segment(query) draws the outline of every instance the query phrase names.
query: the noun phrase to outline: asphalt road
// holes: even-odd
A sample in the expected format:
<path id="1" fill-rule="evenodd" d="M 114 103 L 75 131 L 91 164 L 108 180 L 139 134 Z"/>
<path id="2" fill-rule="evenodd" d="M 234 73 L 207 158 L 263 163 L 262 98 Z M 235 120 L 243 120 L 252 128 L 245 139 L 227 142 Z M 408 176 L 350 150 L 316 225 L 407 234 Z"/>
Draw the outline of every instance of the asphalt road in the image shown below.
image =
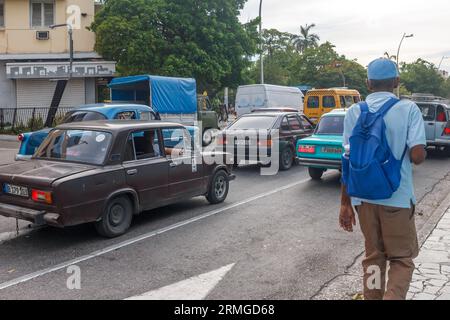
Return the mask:
<path id="1" fill-rule="evenodd" d="M 145 213 L 136 219 L 129 233 L 119 239 L 106 240 L 99 237 L 91 225 L 63 229 L 45 228 L 0 244 L 0 299 L 125 299 L 147 293 L 147 297 L 168 298 L 245 299 L 308 299 L 314 296 L 323 285 L 350 266 L 363 251 L 362 237 L 358 229 L 354 234 L 346 234 L 339 229 L 337 219 L 339 204 L 339 173 L 330 171 L 321 182 L 311 181 L 303 167 L 294 167 L 291 171 L 280 173 L 276 176 L 260 176 L 257 166 L 236 169 L 237 179 L 232 184 L 228 199 L 223 205 L 209 206 L 204 198 L 198 198 L 165 208 Z M 432 190 L 435 184 L 450 171 L 450 159 L 432 155 L 428 162 L 414 171 L 419 199 Z M 81 289 L 69 290 L 66 283 L 72 275 L 67 268 L 72 265 L 79 267 L 81 278 Z M 7 219 L 0 219 L 0 233 L 13 232 L 16 224 Z M 0 149 L 0 163 L 9 162 L 15 150 Z"/>

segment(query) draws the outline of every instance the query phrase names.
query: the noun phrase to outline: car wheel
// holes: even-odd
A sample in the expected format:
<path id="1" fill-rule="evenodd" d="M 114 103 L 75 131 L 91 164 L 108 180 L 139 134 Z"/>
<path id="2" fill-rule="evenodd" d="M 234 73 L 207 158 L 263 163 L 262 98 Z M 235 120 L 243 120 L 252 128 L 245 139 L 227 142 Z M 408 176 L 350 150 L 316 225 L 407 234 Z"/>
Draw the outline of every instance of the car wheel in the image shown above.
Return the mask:
<path id="1" fill-rule="evenodd" d="M 99 234 L 103 236 L 108 238 L 112 238 L 120 236 L 126 233 L 131 225 L 133 214 L 133 210 L 132 205 L 130 201 L 127 197 L 119 197 L 111 200 L 108 204 L 103 215 L 101 220 L 96 223 L 96 229 Z"/>
<path id="2" fill-rule="evenodd" d="M 314 180 L 320 180 L 322 177 L 324 173 L 324 171 L 323 169 L 313 168 L 309 167 L 311 168 L 308 168 L 309 173 L 310 177 Z"/>
<path id="3" fill-rule="evenodd" d="M 291 148 L 287 147 L 282 152 L 280 156 L 280 168 L 282 171 L 286 171 L 290 169 L 293 165 L 294 161 L 294 154 Z"/>
<path id="4" fill-rule="evenodd" d="M 202 143 L 204 147 L 205 147 L 211 144 L 213 140 L 213 134 L 211 129 L 205 129 L 203 133 L 202 139 Z"/>
<path id="5" fill-rule="evenodd" d="M 227 197 L 229 190 L 229 181 L 228 174 L 224 171 L 220 169 L 214 176 L 211 182 L 208 193 L 206 197 L 210 204 L 218 204 L 224 202 Z"/>

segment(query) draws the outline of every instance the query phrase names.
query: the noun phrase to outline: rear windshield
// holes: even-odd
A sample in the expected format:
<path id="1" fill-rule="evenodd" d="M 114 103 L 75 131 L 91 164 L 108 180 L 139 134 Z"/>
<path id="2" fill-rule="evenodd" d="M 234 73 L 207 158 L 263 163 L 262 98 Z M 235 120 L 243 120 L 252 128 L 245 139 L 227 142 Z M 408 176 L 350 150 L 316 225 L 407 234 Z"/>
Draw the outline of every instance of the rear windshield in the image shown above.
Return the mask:
<path id="1" fill-rule="evenodd" d="M 277 117 L 271 116 L 249 116 L 245 117 L 245 116 L 236 121 L 229 129 L 237 130 L 258 129 L 270 129 L 273 127 L 275 120 L 276 122 Z"/>
<path id="2" fill-rule="evenodd" d="M 344 129 L 344 116 L 326 116 L 321 119 L 317 128 L 316 133 L 316 134 L 321 135 L 343 135 Z"/>
<path id="3" fill-rule="evenodd" d="M 63 123 L 67 124 L 68 123 L 81 122 L 85 121 L 89 121 L 106 120 L 107 118 L 103 115 L 101 113 L 89 111 L 74 111 L 76 112 L 71 112 L 67 113 L 64 119 Z"/>
<path id="4" fill-rule="evenodd" d="M 35 159 L 55 160 L 73 162 L 78 162 L 97 165 L 103 164 L 105 159 L 111 142 L 112 137 L 111 133 L 98 131 L 76 130 L 53 130 L 43 143 L 34 156 Z"/>

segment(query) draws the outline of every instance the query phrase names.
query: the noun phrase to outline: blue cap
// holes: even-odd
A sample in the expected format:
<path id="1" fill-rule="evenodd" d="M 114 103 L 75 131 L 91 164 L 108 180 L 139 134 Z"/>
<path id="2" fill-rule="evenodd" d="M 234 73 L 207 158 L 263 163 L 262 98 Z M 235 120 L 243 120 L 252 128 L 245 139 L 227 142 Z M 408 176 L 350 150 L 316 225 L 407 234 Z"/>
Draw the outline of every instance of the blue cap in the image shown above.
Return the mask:
<path id="1" fill-rule="evenodd" d="M 371 62 L 368 67 L 368 80 L 380 80 L 393 79 L 399 77 L 398 69 L 396 63 L 389 59 L 384 58 L 380 58 Z"/>

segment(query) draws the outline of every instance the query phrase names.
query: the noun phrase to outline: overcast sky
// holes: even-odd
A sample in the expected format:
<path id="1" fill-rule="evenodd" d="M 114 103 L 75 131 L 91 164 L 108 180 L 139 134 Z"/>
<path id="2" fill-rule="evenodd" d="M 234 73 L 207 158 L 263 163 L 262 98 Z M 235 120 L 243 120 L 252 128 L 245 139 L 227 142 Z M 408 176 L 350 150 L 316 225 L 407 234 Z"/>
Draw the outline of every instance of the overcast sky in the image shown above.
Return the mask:
<path id="1" fill-rule="evenodd" d="M 340 54 L 344 54 L 351 59 L 357 58 L 359 62 L 365 66 L 373 59 L 380 57 L 387 51 L 392 55 L 396 55 L 399 42 L 404 32 L 415 34 L 414 38 L 404 40 L 400 57 L 401 61 L 410 62 L 422 57 L 438 65 L 443 56 L 450 56 L 450 0 L 376 0 L 372 1 L 364 0 L 263 0 L 263 28 L 275 28 L 279 30 L 298 34 L 300 25 L 315 23 L 317 27 L 313 30 L 321 37 L 321 42 L 329 41 L 333 43 Z M 246 22 L 258 15 L 259 5 L 260 0 L 249 0 L 241 16 L 241 21 Z M 442 69 L 450 70 L 450 58 L 442 63 Z"/>

